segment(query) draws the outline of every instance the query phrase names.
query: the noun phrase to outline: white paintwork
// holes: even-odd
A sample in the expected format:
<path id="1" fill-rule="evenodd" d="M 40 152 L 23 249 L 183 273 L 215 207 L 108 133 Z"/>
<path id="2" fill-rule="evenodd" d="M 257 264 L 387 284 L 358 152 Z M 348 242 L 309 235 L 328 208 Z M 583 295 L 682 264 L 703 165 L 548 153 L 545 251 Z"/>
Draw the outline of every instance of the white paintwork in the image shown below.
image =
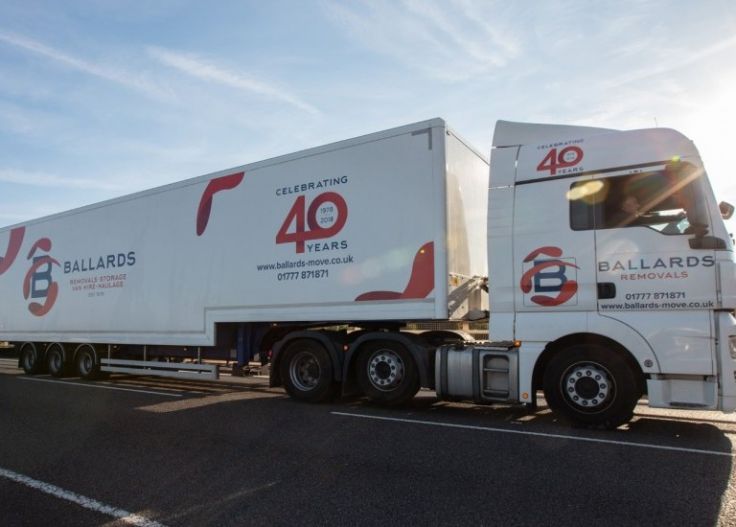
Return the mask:
<path id="1" fill-rule="evenodd" d="M 547 344 L 575 334 L 595 334 L 614 340 L 630 352 L 645 374 L 650 374 L 653 406 L 691 405 L 728 410 L 736 407 L 735 362 L 728 353 L 728 336 L 736 333 L 733 319 L 713 309 L 733 309 L 736 299 L 733 249 L 697 151 L 691 141 L 675 130 L 657 129 L 620 132 L 609 130 L 498 122 L 491 159 L 489 226 L 488 230 L 491 298 L 490 338 L 520 341 L 519 401 L 531 388 L 532 371 Z M 707 212 L 709 235 L 726 241 L 726 250 L 692 249 L 688 241 L 693 235 L 666 235 L 644 226 L 598 230 L 572 230 L 570 215 L 571 184 L 662 169 L 671 162 L 691 165 L 697 173 L 703 174 L 703 210 Z M 616 296 L 610 299 L 598 298 L 598 283 L 615 284 Z M 637 296 L 658 297 L 675 292 L 678 300 L 636 301 Z M 573 281 L 577 283 L 568 299 L 563 293 L 563 284 Z"/>
<path id="2" fill-rule="evenodd" d="M 718 388 L 715 376 L 704 379 L 700 376 L 686 378 L 669 377 L 661 379 L 655 378 L 647 380 L 647 390 L 649 406 L 664 408 L 681 406 L 702 409 L 717 409 L 717 394 Z"/>
<path id="3" fill-rule="evenodd" d="M 533 368 L 549 343 L 571 335 L 592 334 L 607 337 L 627 349 L 650 379 L 653 405 L 705 405 L 726 410 L 736 408 L 736 362 L 729 354 L 728 337 L 736 333 L 736 321 L 724 311 L 736 308 L 736 281 L 733 248 L 695 146 L 683 135 L 668 128 L 619 132 L 599 128 L 498 122 L 494 136 L 490 179 L 486 179 L 487 161 L 436 119 L 228 170 L 28 223 L 18 259 L 0 278 L 0 340 L 19 340 L 206 345 L 214 343 L 214 329 L 217 322 L 331 321 L 448 319 L 451 315 L 448 297 L 474 276 L 485 274 L 488 262 L 491 303 L 490 337 L 497 340 L 521 340 L 517 400 L 529 401 Z M 571 184 L 661 170 L 669 164 L 687 164 L 703 175 L 702 203 L 709 235 L 725 241 L 726 249 L 692 249 L 691 234 L 664 235 L 648 227 L 572 230 L 570 220 Z M 305 199 L 304 209 L 325 192 L 335 192 L 345 201 L 348 217 L 340 231 L 305 242 L 305 252 L 299 254 L 297 242 L 275 243 L 283 224 L 293 234 L 298 221 L 288 221 L 298 199 Z M 22 286 L 33 256 L 29 254 L 33 242 L 48 237 L 54 247 L 39 251 L 61 262 L 51 272 L 60 292 L 54 308 L 42 316 L 30 314 Z M 422 297 L 357 301 L 358 296 L 371 291 L 402 292 L 407 286 L 419 249 L 429 242 L 434 245 L 434 290 Z M 202 236 L 196 234 L 198 205 L 210 181 L 244 171 L 242 184 L 214 195 L 209 222 Z M 132 253 L 136 262 L 121 269 L 64 274 L 66 261 Z M 121 287 L 74 291 L 71 280 L 114 274 Z M 313 221 L 306 220 L 308 231 L 323 223 L 329 229 L 338 202 L 332 197 L 314 209 Z M 632 297 L 674 292 L 687 300 L 681 303 L 633 303 Z M 615 285 L 614 298 L 599 298 L 598 284 Z M 0 248 L 7 246 L 11 230 L 0 231 Z M 295 261 L 297 268 L 258 268 Z M 327 271 L 322 278 L 301 275 L 310 270 Z M 279 280 L 281 274 L 298 272 L 295 280 Z M 474 307 L 467 303 L 451 312 L 466 313 Z M 346 260 L 309 265 L 322 258 Z M 332 182 L 325 188 L 309 188 L 324 180 Z"/>
<path id="4" fill-rule="evenodd" d="M 486 275 L 487 160 L 466 145 L 439 118 L 212 174 L 27 223 L 23 243 L 15 263 L 0 277 L 0 340 L 199 345 L 213 345 L 216 322 L 247 322 L 448 319 L 448 275 Z M 295 242 L 277 243 L 276 238 L 298 199 L 305 199 L 304 215 L 316 198 L 326 192 L 339 193 L 347 206 L 347 219 L 339 233 L 306 242 L 301 254 Z M 44 237 L 53 243 L 49 251 L 38 249 L 34 257 L 48 255 L 60 263 L 52 267 L 52 281 L 58 283 L 58 299 L 44 316 L 32 315 L 22 287 L 32 262 L 27 257 L 33 243 Z M 371 291 L 403 292 L 408 285 L 417 252 L 427 243 L 434 243 L 434 288 L 426 297 L 357 301 L 358 296 Z M 206 230 L 197 236 L 199 203 L 210 181 L 241 172 L 245 174 L 240 185 L 214 194 Z M 74 272 L 72 262 L 105 259 L 119 253 L 128 266 Z M 338 205 L 329 200 L 316 209 L 315 218 L 325 229 L 334 224 L 335 212 L 321 211 Z M 5 254 L 12 228 L 0 230 L 0 255 Z M 296 268 L 261 270 L 257 268 L 284 262 L 298 263 Z M 76 280 L 96 280 L 95 288 L 75 290 Z M 101 278 L 114 275 L 115 288 L 101 288 Z M 298 221 L 293 215 L 287 233 L 295 233 Z M 312 270 L 328 276 L 303 278 Z M 44 290 L 49 281 L 41 281 L 37 286 Z M 282 279 L 292 271 L 296 279 Z M 309 265 L 324 258 L 331 262 Z M 41 305 L 49 296 L 35 300 Z M 307 218 L 304 228 L 312 231 Z"/>
<path id="5" fill-rule="evenodd" d="M 553 141 L 554 142 L 565 141 L 583 136 L 587 137 L 608 132 L 615 132 L 615 130 L 595 127 L 552 124 L 530 123 L 523 123 L 499 120 L 496 124 L 492 143 L 493 147 L 519 146 Z"/>

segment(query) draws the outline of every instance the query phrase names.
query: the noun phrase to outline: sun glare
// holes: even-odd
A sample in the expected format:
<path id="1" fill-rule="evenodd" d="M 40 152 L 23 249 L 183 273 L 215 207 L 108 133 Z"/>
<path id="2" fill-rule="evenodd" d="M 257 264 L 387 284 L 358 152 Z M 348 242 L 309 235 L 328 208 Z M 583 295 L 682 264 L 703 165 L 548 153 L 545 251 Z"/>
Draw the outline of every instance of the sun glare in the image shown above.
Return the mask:
<path id="1" fill-rule="evenodd" d="M 680 130 L 693 140 L 700 153 L 713 188 L 717 201 L 726 201 L 732 204 L 736 203 L 736 180 L 733 173 L 733 162 L 730 156 L 733 150 L 734 130 L 736 123 L 736 106 L 733 102 L 733 96 L 736 91 L 736 74 L 722 76 L 717 84 L 711 86 L 709 90 L 699 93 L 689 95 L 700 99 L 693 111 L 684 117 L 678 126 Z M 730 232 L 736 232 L 736 220 L 727 221 Z"/>

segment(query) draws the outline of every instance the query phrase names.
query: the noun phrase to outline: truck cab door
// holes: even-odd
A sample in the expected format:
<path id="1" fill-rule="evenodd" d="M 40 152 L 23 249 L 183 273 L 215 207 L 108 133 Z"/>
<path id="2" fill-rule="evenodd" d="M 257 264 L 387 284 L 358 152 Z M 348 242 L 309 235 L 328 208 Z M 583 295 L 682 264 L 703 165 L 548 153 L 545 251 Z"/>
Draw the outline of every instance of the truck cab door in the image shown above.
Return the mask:
<path id="1" fill-rule="evenodd" d="M 517 297 L 516 301 L 517 323 L 517 338 L 545 340 L 541 333 L 555 327 L 559 334 L 573 333 L 584 327 L 586 314 L 596 309 L 596 288 L 594 231 L 572 230 L 567 212 L 569 199 L 569 179 L 547 179 L 516 185 L 515 192 L 514 227 L 514 258 L 517 263 L 516 271 Z M 583 176 L 585 182 L 590 177 Z"/>
<path id="2" fill-rule="evenodd" d="M 599 315 L 620 321 L 643 335 L 652 346 L 663 374 L 712 374 L 714 369 L 711 313 L 717 301 L 715 248 L 720 244 L 712 234 L 712 221 L 708 212 L 707 187 L 702 171 L 689 163 L 679 162 L 650 168 L 605 173 L 586 182 L 573 183 L 571 191 L 585 197 L 571 202 L 571 225 L 574 230 L 591 230 L 595 231 L 597 302 Z"/>

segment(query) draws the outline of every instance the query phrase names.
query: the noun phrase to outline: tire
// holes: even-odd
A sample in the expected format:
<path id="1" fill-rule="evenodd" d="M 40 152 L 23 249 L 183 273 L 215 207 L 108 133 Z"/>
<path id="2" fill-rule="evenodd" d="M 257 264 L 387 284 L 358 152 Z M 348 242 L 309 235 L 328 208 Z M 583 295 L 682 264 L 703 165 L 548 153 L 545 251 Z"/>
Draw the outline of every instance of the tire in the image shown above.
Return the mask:
<path id="1" fill-rule="evenodd" d="M 361 351 L 357 359 L 356 372 L 357 381 L 363 392 L 370 400 L 377 403 L 390 406 L 403 404 L 414 398 L 420 387 L 419 373 L 413 357 L 405 347 L 398 343 L 390 341 L 377 341 L 366 344 Z"/>
<path id="2" fill-rule="evenodd" d="M 51 376 L 59 378 L 68 374 L 68 366 L 65 361 L 65 354 L 62 345 L 58 343 L 54 343 L 49 346 L 46 351 L 46 363 L 48 371 Z"/>
<path id="3" fill-rule="evenodd" d="M 35 344 L 30 342 L 26 342 L 21 346 L 19 356 L 19 362 L 21 367 L 27 375 L 34 375 L 42 372 L 43 366 L 43 361 Z"/>
<path id="4" fill-rule="evenodd" d="M 595 428 L 613 429 L 627 422 L 632 418 L 634 409 L 641 394 L 636 375 L 625 359 L 615 352 L 600 345 L 576 345 L 564 349 L 551 359 L 544 373 L 543 385 L 545 397 L 548 404 L 555 414 L 574 424 Z"/>
<path id="5" fill-rule="evenodd" d="M 290 343 L 284 351 L 280 361 L 280 373 L 282 381 L 288 394 L 295 399 L 308 402 L 320 402 L 328 399 L 334 394 L 335 384 L 333 375 L 334 371 L 332 361 L 328 352 L 322 345 L 315 341 L 307 339 L 299 339 Z"/>
<path id="6" fill-rule="evenodd" d="M 93 346 L 89 344 L 82 344 L 76 349 L 74 363 L 76 372 L 79 377 L 86 380 L 94 380 L 100 378 L 100 364 L 97 358 L 97 354 Z"/>

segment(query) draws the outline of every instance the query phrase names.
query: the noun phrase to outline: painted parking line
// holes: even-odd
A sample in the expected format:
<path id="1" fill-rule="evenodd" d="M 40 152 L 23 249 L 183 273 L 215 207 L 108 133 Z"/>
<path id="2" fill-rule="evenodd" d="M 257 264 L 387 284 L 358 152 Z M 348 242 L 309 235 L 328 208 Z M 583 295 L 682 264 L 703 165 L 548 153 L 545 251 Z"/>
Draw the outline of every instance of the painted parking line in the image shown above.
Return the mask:
<path id="1" fill-rule="evenodd" d="M 105 389 L 110 390 L 131 392 L 156 395 L 171 397 L 182 397 L 182 394 L 178 394 L 145 390 L 108 386 L 104 385 L 80 383 L 69 381 L 64 381 L 49 379 L 45 379 L 30 377 L 20 377 L 21 380 L 38 382 L 42 382 L 60 384 L 90 388 Z"/>
<path id="2" fill-rule="evenodd" d="M 659 450 L 729 457 L 735 457 L 736 453 L 711 450 L 687 448 L 636 442 L 581 437 L 577 436 L 498 428 L 458 424 L 412 419 L 407 419 L 343 412 L 331 412 L 333 415 L 383 421 L 449 428 L 501 433 L 532 436 L 583 442 L 644 448 Z"/>
<path id="3" fill-rule="evenodd" d="M 165 527 L 160 523 L 140 515 L 132 513 L 122 509 L 102 503 L 93 499 L 61 488 L 54 485 L 25 476 L 6 469 L 0 468 L 0 477 L 8 479 L 28 487 L 76 504 L 85 508 L 114 518 L 126 524 L 144 527 Z"/>

